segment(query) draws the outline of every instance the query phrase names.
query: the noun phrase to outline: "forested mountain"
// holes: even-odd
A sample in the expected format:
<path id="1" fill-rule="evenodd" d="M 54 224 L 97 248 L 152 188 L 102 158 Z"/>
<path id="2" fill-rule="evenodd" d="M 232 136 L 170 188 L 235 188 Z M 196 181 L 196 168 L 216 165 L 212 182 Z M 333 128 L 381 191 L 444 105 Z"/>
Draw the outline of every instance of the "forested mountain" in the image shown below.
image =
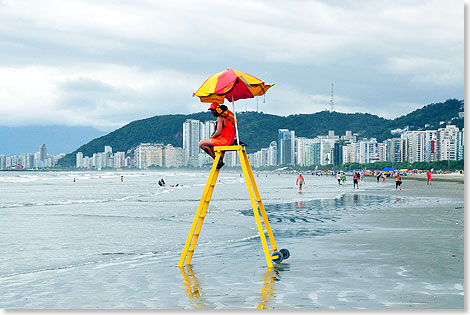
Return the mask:
<path id="1" fill-rule="evenodd" d="M 443 103 L 434 103 L 427 105 L 408 114 L 397 118 L 393 120 L 394 128 L 401 128 L 404 126 L 409 126 L 411 130 L 421 130 L 419 129 L 427 130 L 442 128 L 441 122 L 445 122 L 443 125 L 450 123 L 455 125 L 461 129 L 464 128 L 464 119 L 458 117 L 458 113 L 464 111 L 464 104 L 463 100 L 450 99 Z"/>
<path id="2" fill-rule="evenodd" d="M 410 130 L 435 129 L 441 127 L 440 122 L 451 122 L 463 129 L 463 118 L 457 118 L 459 111 L 463 111 L 463 100 L 450 99 L 443 103 L 434 103 L 392 120 L 369 114 L 357 113 L 352 114 L 324 111 L 311 114 L 299 114 L 287 116 L 280 116 L 255 112 L 244 112 L 238 113 L 240 139 L 247 144 L 247 152 L 254 152 L 269 145 L 271 141 L 277 140 L 277 131 L 282 128 L 295 131 L 296 136 L 312 138 L 321 135 L 326 135 L 329 130 L 334 130 L 336 135 L 344 135 L 346 130 L 350 130 L 361 137 L 375 137 L 379 142 L 392 137 L 390 130 L 410 126 Z M 147 142 L 169 144 L 180 147 L 182 146 L 182 125 L 186 119 L 196 119 L 201 121 L 214 120 L 210 112 L 200 112 L 187 115 L 168 115 L 156 116 L 132 122 L 106 135 L 95 139 L 62 158 L 59 162 L 59 166 L 66 167 L 75 165 L 75 156 L 77 152 L 83 152 L 84 156 L 91 156 L 95 153 L 104 151 L 104 145 L 112 146 L 114 152 L 131 150 L 139 144 Z"/>

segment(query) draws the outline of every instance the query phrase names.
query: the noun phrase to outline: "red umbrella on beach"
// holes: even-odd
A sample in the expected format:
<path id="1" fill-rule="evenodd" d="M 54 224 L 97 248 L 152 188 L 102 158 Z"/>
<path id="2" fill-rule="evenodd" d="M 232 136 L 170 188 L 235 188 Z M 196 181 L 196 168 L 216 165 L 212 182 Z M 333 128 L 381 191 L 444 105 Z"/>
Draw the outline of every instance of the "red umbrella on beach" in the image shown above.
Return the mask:
<path id="1" fill-rule="evenodd" d="M 261 80 L 251 75 L 232 69 L 227 69 L 227 70 L 217 73 L 208 78 L 204 83 L 193 95 L 200 98 L 201 102 L 208 103 L 216 102 L 223 105 L 224 99 L 232 102 L 234 115 L 236 120 L 236 112 L 234 106 L 234 101 L 241 99 L 253 98 L 265 94 L 268 89 L 275 84 L 266 84 Z M 239 141 L 237 124 L 235 124 L 237 136 L 237 141 Z"/>
<path id="2" fill-rule="evenodd" d="M 204 83 L 193 95 L 198 96 L 202 102 L 209 103 L 216 102 L 220 104 L 224 103 L 224 98 L 231 102 L 241 99 L 253 98 L 255 96 L 262 96 L 273 84 L 266 84 L 261 80 L 251 75 L 232 69 L 229 69 L 215 74 L 208 78 Z"/>

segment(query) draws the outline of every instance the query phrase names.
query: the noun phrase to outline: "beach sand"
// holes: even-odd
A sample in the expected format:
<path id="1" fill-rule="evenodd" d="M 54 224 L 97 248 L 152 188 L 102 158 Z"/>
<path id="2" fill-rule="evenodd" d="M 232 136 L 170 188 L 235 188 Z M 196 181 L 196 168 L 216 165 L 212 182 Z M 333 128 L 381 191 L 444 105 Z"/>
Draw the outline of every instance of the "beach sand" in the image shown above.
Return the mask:
<path id="1" fill-rule="evenodd" d="M 121 259 L 114 262 L 87 264 L 59 270 L 49 270 L 0 278 L 1 295 L 0 308 L 41 309 L 45 308 L 68 309 L 244 309 L 266 308 L 271 309 L 371 309 L 377 310 L 404 309 L 464 309 L 464 184 L 458 181 L 433 181 L 433 186 L 427 186 L 425 181 L 404 177 L 402 191 L 395 191 L 393 179 L 378 184 L 388 189 L 382 190 L 350 190 L 345 198 L 353 205 L 367 202 L 367 196 L 385 196 L 388 203 L 369 207 L 345 208 L 349 215 L 330 223 L 338 232 L 328 234 L 314 233 L 315 223 L 306 231 L 304 225 L 296 230 L 294 225 L 272 224 L 278 247 L 290 249 L 291 257 L 271 270 L 267 269 L 259 239 L 230 243 L 223 246 L 198 246 L 191 265 L 181 269 L 176 266 L 180 253 L 159 253 Z M 375 178 L 366 178 L 367 185 L 373 187 Z M 416 197 L 420 198 L 418 202 L 410 202 Z"/>

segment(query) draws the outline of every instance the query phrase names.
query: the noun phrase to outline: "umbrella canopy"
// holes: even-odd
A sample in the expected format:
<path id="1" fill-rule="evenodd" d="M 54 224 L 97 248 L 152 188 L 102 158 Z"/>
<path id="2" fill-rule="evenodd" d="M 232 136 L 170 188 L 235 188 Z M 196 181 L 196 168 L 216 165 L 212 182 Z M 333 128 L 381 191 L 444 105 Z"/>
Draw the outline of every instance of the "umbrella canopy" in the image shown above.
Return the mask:
<path id="1" fill-rule="evenodd" d="M 209 103 L 215 102 L 222 104 L 225 98 L 230 102 L 236 101 L 240 99 L 245 99 L 263 95 L 268 89 L 275 84 L 267 85 L 261 80 L 248 74 L 232 69 L 227 69 L 227 70 L 217 73 L 208 78 L 204 83 L 193 95 L 198 96 L 202 102 Z"/>

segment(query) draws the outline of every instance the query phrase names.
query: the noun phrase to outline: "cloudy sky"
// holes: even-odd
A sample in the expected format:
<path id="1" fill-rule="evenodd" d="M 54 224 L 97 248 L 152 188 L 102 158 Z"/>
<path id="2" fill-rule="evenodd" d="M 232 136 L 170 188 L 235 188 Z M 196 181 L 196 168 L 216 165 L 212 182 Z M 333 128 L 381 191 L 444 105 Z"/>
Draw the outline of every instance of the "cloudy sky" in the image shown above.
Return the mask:
<path id="1" fill-rule="evenodd" d="M 367 112 L 388 118 L 394 118 L 430 103 L 464 97 L 464 2 L 455 0 L 313 0 L 309 1 L 247 0 L 158 1 L 142 0 L 107 1 L 76 0 L 0 0 L 0 126 L 53 125 L 92 126 L 104 131 L 111 131 L 131 121 L 164 114 L 198 112 L 208 107 L 192 95 L 209 76 L 230 67 L 276 84 L 263 98 L 236 101 L 237 109 L 257 110 L 280 115 L 317 112 L 329 107 L 333 81 L 335 109 L 342 112 Z"/>

